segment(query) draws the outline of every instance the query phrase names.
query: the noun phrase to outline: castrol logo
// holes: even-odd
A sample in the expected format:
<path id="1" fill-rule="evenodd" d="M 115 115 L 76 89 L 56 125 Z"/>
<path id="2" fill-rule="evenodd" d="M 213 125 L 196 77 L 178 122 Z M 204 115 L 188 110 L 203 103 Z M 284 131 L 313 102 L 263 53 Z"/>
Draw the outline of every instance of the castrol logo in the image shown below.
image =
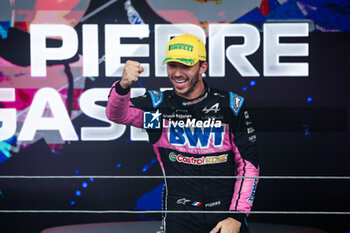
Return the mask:
<path id="1" fill-rule="evenodd" d="M 174 162 L 185 163 L 185 164 L 196 165 L 203 165 L 214 164 L 223 163 L 227 162 L 228 154 L 225 154 L 217 156 L 203 156 L 199 158 L 192 157 L 181 155 L 183 154 L 176 154 L 175 152 L 171 152 L 169 155 L 169 159 Z"/>

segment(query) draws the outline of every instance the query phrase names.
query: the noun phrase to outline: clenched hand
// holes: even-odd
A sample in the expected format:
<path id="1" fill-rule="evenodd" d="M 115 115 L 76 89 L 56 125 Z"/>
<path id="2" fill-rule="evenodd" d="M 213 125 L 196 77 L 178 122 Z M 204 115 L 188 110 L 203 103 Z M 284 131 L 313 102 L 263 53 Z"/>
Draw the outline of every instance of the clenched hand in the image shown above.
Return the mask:
<path id="1" fill-rule="evenodd" d="M 132 83 L 137 81 L 139 76 L 144 70 L 144 69 L 139 62 L 130 60 L 128 60 L 125 65 L 123 71 L 122 78 L 120 82 L 120 86 L 125 89 L 131 85 Z"/>
<path id="2" fill-rule="evenodd" d="M 224 220 L 219 222 L 210 232 L 211 233 L 217 233 L 220 229 L 220 233 L 239 233 L 241 225 L 241 222 L 238 221 L 230 217 Z"/>

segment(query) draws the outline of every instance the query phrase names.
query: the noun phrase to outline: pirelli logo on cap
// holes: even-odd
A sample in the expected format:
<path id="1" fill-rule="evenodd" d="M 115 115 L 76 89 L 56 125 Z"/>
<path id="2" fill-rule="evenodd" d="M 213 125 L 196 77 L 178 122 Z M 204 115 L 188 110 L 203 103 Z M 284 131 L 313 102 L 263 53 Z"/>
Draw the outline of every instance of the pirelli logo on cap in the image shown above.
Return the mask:
<path id="1" fill-rule="evenodd" d="M 186 50 L 192 52 L 194 47 L 191 45 L 181 43 L 178 43 L 170 45 L 169 46 L 168 50 L 170 51 L 175 49 L 179 49 Z"/>

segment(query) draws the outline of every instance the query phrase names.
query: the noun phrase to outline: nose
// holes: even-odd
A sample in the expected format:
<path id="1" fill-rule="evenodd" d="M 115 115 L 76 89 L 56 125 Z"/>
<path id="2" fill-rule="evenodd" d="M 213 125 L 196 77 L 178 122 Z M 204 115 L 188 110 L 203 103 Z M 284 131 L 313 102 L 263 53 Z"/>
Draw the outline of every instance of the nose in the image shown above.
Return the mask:
<path id="1" fill-rule="evenodd" d="M 182 77 L 183 76 L 182 71 L 183 70 L 179 67 L 175 67 L 174 70 L 173 76 L 176 77 Z"/>

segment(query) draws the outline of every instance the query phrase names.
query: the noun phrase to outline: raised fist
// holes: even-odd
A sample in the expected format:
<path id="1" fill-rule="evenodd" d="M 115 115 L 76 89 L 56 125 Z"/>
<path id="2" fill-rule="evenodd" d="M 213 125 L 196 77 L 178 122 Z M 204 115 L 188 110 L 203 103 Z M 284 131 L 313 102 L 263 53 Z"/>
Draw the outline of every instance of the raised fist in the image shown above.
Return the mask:
<path id="1" fill-rule="evenodd" d="M 144 70 L 144 69 L 139 62 L 130 60 L 128 60 L 125 65 L 123 71 L 122 78 L 120 82 L 120 86 L 125 89 L 131 85 L 132 83 L 137 81 L 139 76 Z"/>

